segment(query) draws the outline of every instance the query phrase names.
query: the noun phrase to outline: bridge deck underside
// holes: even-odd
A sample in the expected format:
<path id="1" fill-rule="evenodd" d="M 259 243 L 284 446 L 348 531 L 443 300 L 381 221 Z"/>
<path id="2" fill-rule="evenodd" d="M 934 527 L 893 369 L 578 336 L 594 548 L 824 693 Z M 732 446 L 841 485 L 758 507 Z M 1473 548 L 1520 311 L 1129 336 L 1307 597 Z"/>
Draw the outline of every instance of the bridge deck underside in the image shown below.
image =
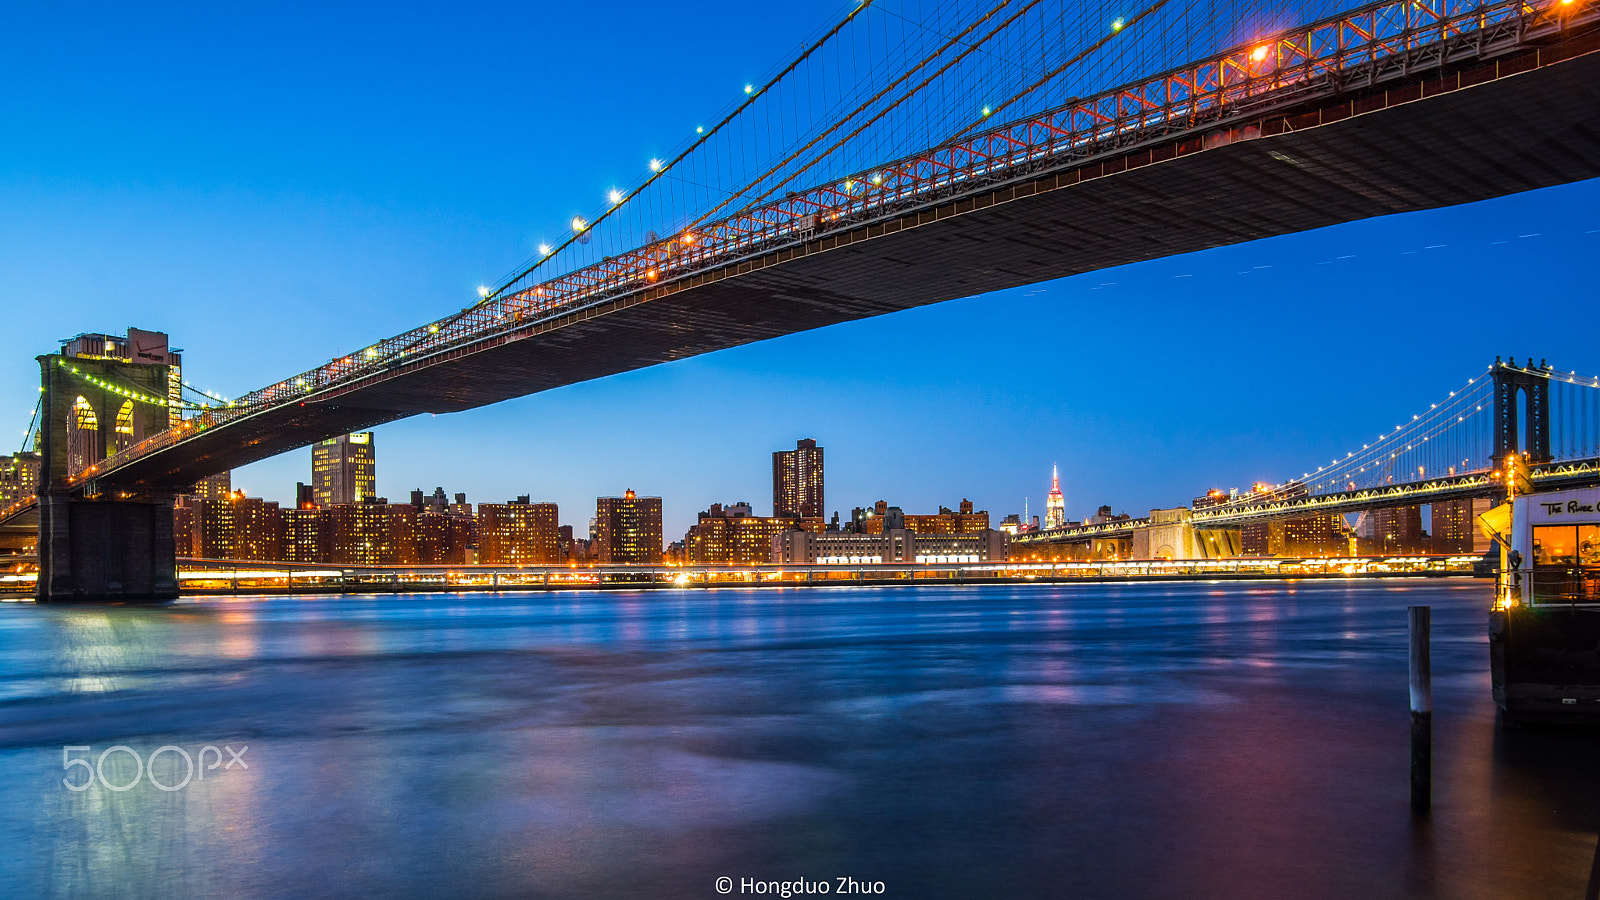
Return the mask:
<path id="1" fill-rule="evenodd" d="M 1037 193 L 1007 192 L 992 203 L 960 201 L 954 207 L 905 218 L 720 271 L 617 300 L 582 315 L 535 325 L 468 348 L 406 363 L 387 374 L 287 408 L 277 408 L 226 424 L 108 473 L 102 481 L 115 486 L 176 486 L 325 438 L 414 414 L 463 410 L 561 386 L 822 326 L 1110 267 L 1388 214 L 1442 207 L 1600 176 L 1600 54 L 1592 52 L 1528 72 L 1284 134 L 1230 143 L 1067 185 L 1060 172 L 1039 178 Z M 1349 107 L 1351 96 L 1273 113 L 1273 117 Z M 1148 147 L 1125 157 L 1147 158 Z"/>

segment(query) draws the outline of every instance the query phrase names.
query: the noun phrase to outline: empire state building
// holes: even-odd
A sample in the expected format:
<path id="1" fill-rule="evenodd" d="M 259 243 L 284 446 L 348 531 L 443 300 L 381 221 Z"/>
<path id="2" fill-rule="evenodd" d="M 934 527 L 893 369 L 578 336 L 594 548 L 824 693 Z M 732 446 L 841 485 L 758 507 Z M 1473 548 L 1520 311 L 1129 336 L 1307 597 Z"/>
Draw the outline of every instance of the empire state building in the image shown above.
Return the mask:
<path id="1" fill-rule="evenodd" d="M 1045 524 L 1045 528 L 1049 529 L 1062 528 L 1066 522 L 1064 498 L 1059 485 L 1059 476 L 1057 468 L 1052 466 L 1052 485 L 1047 497 Z"/>

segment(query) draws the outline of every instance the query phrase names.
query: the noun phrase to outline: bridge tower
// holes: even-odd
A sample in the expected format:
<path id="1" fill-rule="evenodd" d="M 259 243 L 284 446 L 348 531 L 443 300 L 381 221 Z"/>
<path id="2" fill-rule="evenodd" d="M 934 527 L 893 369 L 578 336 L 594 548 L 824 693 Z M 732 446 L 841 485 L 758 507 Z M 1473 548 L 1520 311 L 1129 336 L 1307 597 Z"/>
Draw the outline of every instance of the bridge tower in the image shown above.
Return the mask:
<path id="1" fill-rule="evenodd" d="M 169 427 L 178 418 L 181 383 L 176 354 L 168 352 L 165 335 L 131 329 L 127 338 L 90 334 L 69 341 L 60 353 L 37 357 L 41 370 L 38 579 L 38 601 L 143 602 L 176 599 L 177 587 L 171 494 L 136 495 L 102 490 L 95 483 L 93 467 L 113 454 Z"/>
<path id="2" fill-rule="evenodd" d="M 1530 463 L 1537 464 L 1551 461 L 1551 441 L 1549 400 L 1550 395 L 1548 367 L 1542 363 L 1536 367 L 1530 357 L 1527 368 L 1516 367 L 1514 360 L 1504 363 L 1497 357 L 1493 372 L 1495 387 L 1495 432 L 1494 461 L 1499 462 L 1509 453 L 1526 451 Z M 1525 415 L 1526 447 L 1521 438 Z"/>

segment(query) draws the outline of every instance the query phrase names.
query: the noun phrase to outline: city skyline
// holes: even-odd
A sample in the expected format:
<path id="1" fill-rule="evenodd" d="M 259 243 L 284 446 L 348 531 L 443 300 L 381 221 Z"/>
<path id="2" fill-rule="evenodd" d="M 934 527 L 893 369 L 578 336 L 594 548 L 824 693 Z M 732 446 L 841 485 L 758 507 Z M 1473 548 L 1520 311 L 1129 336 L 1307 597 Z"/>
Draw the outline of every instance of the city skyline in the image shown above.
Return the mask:
<path id="1" fill-rule="evenodd" d="M 398 499 L 417 486 L 498 498 L 528 492 L 570 508 L 629 487 L 664 498 L 667 534 L 680 534 L 708 504 L 763 499 L 766 454 L 804 434 L 832 447 L 830 503 L 840 511 L 878 499 L 922 510 L 964 495 L 1000 515 L 1045 507 L 1039 471 L 1060 463 L 1069 519 L 1084 518 L 1104 502 L 1131 513 L 1177 504 L 1206 490 L 1288 477 L 1419 411 L 1503 354 L 1593 373 L 1600 361 L 1577 329 L 1483 327 L 1536 303 L 1541 320 L 1570 320 L 1592 306 L 1586 264 L 1600 246 L 1600 186 L 1590 181 L 1456 208 L 1389 217 L 1123 267 L 805 333 L 461 413 L 379 427 L 387 459 L 376 493 Z M 421 56 L 389 86 L 345 79 L 354 71 L 392 71 L 392 44 L 436 39 L 428 22 L 403 18 L 364 38 L 349 17 L 305 38 L 306 66 L 263 80 L 249 62 L 275 35 L 244 28 L 233 52 L 197 45 L 184 22 L 103 17 L 70 38 L 126 72 L 126 85 L 110 91 L 90 73 L 70 73 L 3 103 L 38 139 L 14 148 L 0 180 L 0 267 L 18 355 L 0 373 L 19 441 L 38 382 L 29 356 L 56 350 L 59 337 L 138 326 L 169 332 L 195 384 L 232 396 L 459 307 L 615 184 L 624 182 L 777 57 L 739 41 L 712 73 L 649 50 L 691 26 L 566 8 L 540 27 L 609 37 L 617 59 L 589 83 L 598 110 L 630 108 L 622 118 L 536 104 L 547 86 L 484 68 L 505 64 L 463 51 Z M 543 119 L 513 127 L 585 135 L 593 140 L 475 142 L 468 165 L 438 165 L 460 153 L 477 120 L 497 122 L 503 109 L 538 105 Z M 68 39 L 43 10 L 22 12 L 3 66 L 19 80 Z M 238 487 L 289 506 L 309 466 L 309 449 L 238 470 Z M 729 35 L 754 26 L 796 41 L 833 13 L 831 8 L 740 9 Z M 121 113 L 115 102 L 173 76 L 127 48 L 155 58 L 183 59 L 190 88 Z M 673 104 L 634 113 L 625 99 L 659 78 L 683 85 Z M 111 123 L 127 152 L 90 154 L 92 121 Z M 398 112 L 409 139 L 386 142 L 360 133 L 366 127 Z M 492 29 L 487 16 L 455 23 L 463 47 Z M 582 67 L 583 47 L 554 49 L 551 70 Z M 250 25 L 247 13 L 214 11 L 205 26 Z M 342 87 L 328 96 L 315 89 L 333 73 Z"/>

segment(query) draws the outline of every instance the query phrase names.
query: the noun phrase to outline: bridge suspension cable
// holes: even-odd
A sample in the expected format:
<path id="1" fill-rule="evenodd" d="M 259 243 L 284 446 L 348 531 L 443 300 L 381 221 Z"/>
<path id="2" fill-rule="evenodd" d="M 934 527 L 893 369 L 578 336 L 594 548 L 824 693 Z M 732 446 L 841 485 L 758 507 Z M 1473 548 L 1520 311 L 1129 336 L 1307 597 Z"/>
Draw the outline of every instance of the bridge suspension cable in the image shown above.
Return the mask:
<path id="1" fill-rule="evenodd" d="M 18 452 L 28 452 L 29 444 L 38 423 L 43 401 L 43 388 L 41 388 L 39 397 L 36 400 L 36 404 L 31 416 L 28 427 L 25 431 L 20 451 Z"/>

